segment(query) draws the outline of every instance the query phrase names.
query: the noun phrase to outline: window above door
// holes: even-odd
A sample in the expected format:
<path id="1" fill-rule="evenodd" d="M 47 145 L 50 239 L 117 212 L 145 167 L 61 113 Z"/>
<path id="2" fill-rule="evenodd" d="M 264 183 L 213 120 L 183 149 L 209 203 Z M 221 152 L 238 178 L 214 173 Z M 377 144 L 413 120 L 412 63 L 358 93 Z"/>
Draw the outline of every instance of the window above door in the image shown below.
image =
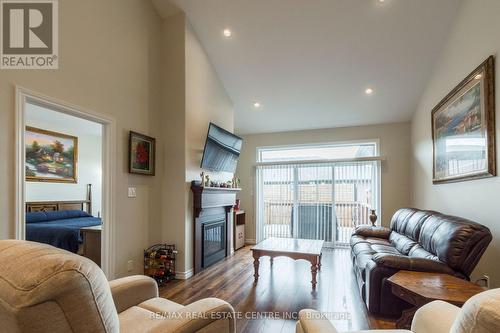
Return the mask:
<path id="1" fill-rule="evenodd" d="M 378 143 L 375 139 L 371 141 L 340 143 L 318 144 L 314 144 L 291 146 L 265 147 L 257 148 L 257 162 L 279 162 L 302 161 L 317 161 L 326 160 L 349 159 L 372 157 L 378 156 Z"/>

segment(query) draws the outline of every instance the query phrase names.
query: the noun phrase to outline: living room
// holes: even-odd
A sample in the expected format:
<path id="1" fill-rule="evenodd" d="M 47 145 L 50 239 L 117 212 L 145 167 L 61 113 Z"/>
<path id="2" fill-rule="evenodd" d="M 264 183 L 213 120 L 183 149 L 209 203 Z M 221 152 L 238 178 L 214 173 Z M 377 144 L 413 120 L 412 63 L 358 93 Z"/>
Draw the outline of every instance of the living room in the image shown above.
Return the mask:
<path id="1" fill-rule="evenodd" d="M 0 189 L 0 324 L 5 332 L 321 332 L 406 329 L 412 332 L 499 332 L 500 276 L 498 265 L 500 229 L 496 221 L 497 160 L 495 107 L 500 5 L 497 0 L 355 0 L 305 1 L 155 0 L 67 1 L 45 0 L 35 4 L 14 0 L 3 0 L 0 90 Z M 64 162 L 65 152 L 55 143 L 42 149 L 32 142 L 29 156 L 27 129 L 31 104 L 63 113 L 57 133 L 71 134 L 62 119 L 71 116 L 100 124 L 102 139 L 95 151 L 103 157 L 99 195 L 92 196 L 79 172 L 86 165 L 75 156 L 70 163 Z M 81 217 L 90 202 L 104 224 L 97 234 L 101 257 L 97 259 L 58 247 L 50 230 L 46 241 L 30 242 L 25 224 L 53 223 Z M 29 196 L 29 189 L 46 184 L 51 188 L 50 201 Z M 92 235 L 78 227 L 71 232 L 78 248 Z M 62 183 L 57 173 L 73 167 L 74 182 Z M 68 197 L 63 189 L 72 187 L 80 197 Z M 65 165 L 48 169 L 43 165 Z"/>

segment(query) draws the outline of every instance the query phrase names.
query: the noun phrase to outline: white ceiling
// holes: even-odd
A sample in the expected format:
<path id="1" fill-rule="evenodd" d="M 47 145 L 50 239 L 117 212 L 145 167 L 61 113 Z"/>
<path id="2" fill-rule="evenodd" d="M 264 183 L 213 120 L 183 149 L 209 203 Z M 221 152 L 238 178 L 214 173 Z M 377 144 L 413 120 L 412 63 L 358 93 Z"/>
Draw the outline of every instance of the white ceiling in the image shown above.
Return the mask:
<path id="1" fill-rule="evenodd" d="M 215 67 L 235 107 L 235 130 L 240 134 L 347 126 L 406 121 L 410 119 L 446 37 L 461 0 L 387 0 L 382 4 L 374 0 L 170 0 L 184 11 Z M 152 0 L 162 16 L 169 16 L 173 11 L 167 0 Z M 221 35 L 225 27 L 232 29 L 233 37 L 227 40 Z M 363 94 L 369 86 L 376 91 L 370 97 Z M 255 100 L 262 104 L 261 110 L 255 110 L 252 105 Z"/>

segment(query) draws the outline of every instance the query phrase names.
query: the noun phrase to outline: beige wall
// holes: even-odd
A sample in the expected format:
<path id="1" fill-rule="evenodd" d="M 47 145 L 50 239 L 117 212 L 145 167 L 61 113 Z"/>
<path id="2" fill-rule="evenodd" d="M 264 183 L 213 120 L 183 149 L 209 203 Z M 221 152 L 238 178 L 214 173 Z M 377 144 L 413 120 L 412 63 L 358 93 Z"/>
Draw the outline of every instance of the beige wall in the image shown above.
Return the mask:
<path id="1" fill-rule="evenodd" d="M 163 123 L 165 131 L 163 135 L 166 146 L 164 161 L 166 170 L 164 179 L 163 194 L 162 234 L 165 241 L 177 243 L 179 251 L 177 266 L 179 276 L 188 276 L 193 267 L 193 207 L 190 185 L 191 181 L 200 179 L 200 165 L 209 122 L 213 122 L 232 132 L 234 123 L 233 106 L 209 59 L 182 12 L 164 19 L 164 70 L 163 74 L 164 86 L 163 108 L 165 112 Z M 210 173 L 213 179 L 231 179 L 233 175 Z"/>
<path id="2" fill-rule="evenodd" d="M 177 271 L 184 271 L 185 261 L 185 232 L 184 223 L 186 211 L 185 180 L 185 161 L 186 157 L 185 130 L 185 34 L 186 19 L 182 13 L 168 18 L 163 21 L 163 37 L 162 42 L 163 52 L 162 91 L 163 95 L 162 104 L 164 111 L 162 119 L 162 129 L 161 137 L 165 145 L 163 157 L 165 166 L 162 178 L 162 198 L 160 206 L 162 211 L 161 224 L 162 241 L 176 245 L 179 252 L 177 264 Z"/>
<path id="3" fill-rule="evenodd" d="M 115 182 L 114 186 L 116 207 L 115 266 L 117 276 L 129 274 L 126 270 L 126 261 L 132 258 L 135 262 L 133 273 L 142 273 L 142 250 L 150 241 L 150 226 L 158 217 L 149 209 L 150 199 L 156 197 L 154 184 L 158 177 L 131 176 L 127 171 L 128 130 L 133 130 L 152 135 L 157 134 L 154 127 L 159 111 L 159 99 L 156 88 L 159 84 L 160 49 L 159 44 L 161 21 L 149 1 L 137 0 L 111 0 L 107 1 L 91 0 L 65 0 L 59 2 L 59 32 L 60 58 L 58 70 L 1 70 L 0 81 L 0 166 L 0 238 L 13 238 L 15 231 L 14 211 L 15 137 L 14 129 L 15 111 L 15 84 L 117 119 Z M 127 188 L 128 184 L 137 186 L 137 199 L 127 199 Z"/>
<path id="4" fill-rule="evenodd" d="M 379 139 L 380 145 L 380 154 L 388 159 L 382 165 L 382 186 L 381 221 L 383 225 L 389 225 L 391 215 L 400 207 L 408 206 L 410 202 L 409 176 L 410 168 L 410 123 L 398 123 L 394 124 L 341 128 L 262 134 L 248 135 L 243 136 L 244 141 L 237 172 L 237 176 L 241 178 L 241 185 L 243 189 L 239 196 L 241 200 L 241 206 L 247 213 L 246 240 L 255 241 L 255 215 L 254 211 L 255 175 L 256 147 L 303 144 L 310 143 L 322 143 L 346 141 Z"/>
<path id="5" fill-rule="evenodd" d="M 432 209 L 446 213 L 471 219 L 489 227 L 493 234 L 493 241 L 474 273 L 473 278 L 487 273 L 491 278 L 492 286 L 500 287 L 500 267 L 497 262 L 500 255 L 500 225 L 498 217 L 498 194 L 500 190 L 500 181 L 498 177 L 486 179 L 448 184 L 432 185 L 432 158 L 431 111 L 434 106 L 465 77 L 490 55 L 496 55 L 500 50 L 500 21 L 497 16 L 500 11 L 500 0 L 466 0 L 463 4 L 443 52 L 438 61 L 433 74 L 426 87 L 412 121 L 412 149 L 413 159 L 412 163 L 413 187 L 412 201 L 415 206 L 426 209 Z M 499 90 L 497 85 L 496 94 L 497 106 L 500 99 Z M 500 127 L 497 119 L 496 127 L 498 141 Z M 498 62 L 496 68 L 496 78 L 500 77 Z"/>
<path id="6" fill-rule="evenodd" d="M 233 105 L 202 46 L 196 36 L 191 26 L 187 23 L 186 30 L 186 120 L 185 126 L 186 130 L 186 157 L 185 192 L 188 199 L 186 208 L 185 225 L 185 236 L 186 242 L 185 265 L 184 270 L 189 271 L 194 267 L 193 259 L 193 209 L 192 194 L 190 188 L 192 180 L 199 180 L 201 171 L 200 166 L 209 123 L 213 122 L 227 130 L 232 132 L 234 128 L 234 116 Z M 208 172 L 213 180 L 223 181 L 232 180 L 233 174 Z"/>

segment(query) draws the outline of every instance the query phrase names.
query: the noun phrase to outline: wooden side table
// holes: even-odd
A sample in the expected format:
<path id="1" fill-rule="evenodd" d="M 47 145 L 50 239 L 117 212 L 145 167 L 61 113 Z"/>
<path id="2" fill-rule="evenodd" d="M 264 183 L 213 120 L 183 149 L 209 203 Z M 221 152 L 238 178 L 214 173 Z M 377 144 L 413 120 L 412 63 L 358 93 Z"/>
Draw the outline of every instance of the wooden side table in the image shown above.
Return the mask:
<path id="1" fill-rule="evenodd" d="M 415 313 L 420 307 L 435 300 L 440 300 L 445 301 L 460 307 L 471 297 L 485 290 L 485 289 L 473 283 L 447 274 L 410 271 L 399 271 L 387 280 L 391 285 L 392 293 L 396 296 L 413 305 L 413 307 L 403 311 L 402 316 L 396 321 L 396 327 L 402 329 L 410 329 L 412 320 Z"/>
<path id="2" fill-rule="evenodd" d="M 84 256 L 94 261 L 97 265 L 101 266 L 101 235 L 102 225 L 97 225 L 99 226 L 85 227 L 80 229 L 82 234 L 83 242 L 83 256 Z"/>

